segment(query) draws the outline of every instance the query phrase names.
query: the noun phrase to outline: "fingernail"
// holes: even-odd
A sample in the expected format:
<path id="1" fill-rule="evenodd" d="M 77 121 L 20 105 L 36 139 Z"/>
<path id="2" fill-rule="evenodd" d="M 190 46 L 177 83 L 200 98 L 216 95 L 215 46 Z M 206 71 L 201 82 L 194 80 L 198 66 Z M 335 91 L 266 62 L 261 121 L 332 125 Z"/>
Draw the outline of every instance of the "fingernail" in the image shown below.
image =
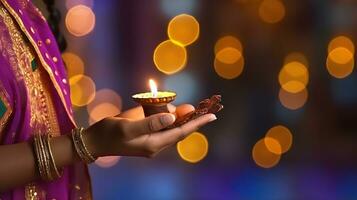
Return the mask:
<path id="1" fill-rule="evenodd" d="M 171 114 L 168 114 L 164 115 L 160 117 L 160 121 L 163 126 L 167 126 L 172 124 L 175 120 L 175 116 Z"/>
<path id="2" fill-rule="evenodd" d="M 209 122 L 215 121 L 217 119 L 216 115 L 212 114 L 211 114 L 209 118 Z"/>

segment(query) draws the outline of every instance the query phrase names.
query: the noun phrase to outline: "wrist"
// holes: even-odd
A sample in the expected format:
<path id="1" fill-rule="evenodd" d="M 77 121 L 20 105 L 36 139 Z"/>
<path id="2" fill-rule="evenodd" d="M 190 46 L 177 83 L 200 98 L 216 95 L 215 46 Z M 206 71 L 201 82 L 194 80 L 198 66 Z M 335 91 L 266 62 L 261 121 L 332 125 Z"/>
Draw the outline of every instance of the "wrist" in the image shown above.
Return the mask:
<path id="1" fill-rule="evenodd" d="M 85 129 L 81 127 L 79 128 L 74 128 L 72 131 L 72 140 L 76 151 L 81 160 L 86 163 L 89 164 L 95 161 L 97 157 L 96 155 L 95 157 L 96 152 L 96 148 L 94 148 L 93 144 L 96 144 L 91 142 L 90 137 L 85 137 L 84 130 Z M 85 136 L 89 136 L 91 135 L 87 135 Z"/>
<path id="2" fill-rule="evenodd" d="M 100 138 L 98 138 L 98 134 L 96 134 L 96 132 L 90 128 L 86 128 L 82 133 L 83 141 L 87 148 L 91 155 L 92 153 L 93 157 L 97 158 L 104 155 L 104 151 L 101 144 Z"/>

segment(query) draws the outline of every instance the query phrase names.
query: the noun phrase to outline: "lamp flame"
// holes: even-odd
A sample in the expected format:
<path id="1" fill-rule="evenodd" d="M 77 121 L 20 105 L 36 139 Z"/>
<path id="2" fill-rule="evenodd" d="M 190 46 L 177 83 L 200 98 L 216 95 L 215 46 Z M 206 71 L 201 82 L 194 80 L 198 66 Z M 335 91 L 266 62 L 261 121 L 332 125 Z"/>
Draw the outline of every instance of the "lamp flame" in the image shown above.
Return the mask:
<path id="1" fill-rule="evenodd" d="M 150 89 L 152 94 L 152 97 L 155 97 L 153 98 L 157 97 L 158 92 L 156 83 L 155 82 L 153 79 L 150 79 L 149 82 Z"/>

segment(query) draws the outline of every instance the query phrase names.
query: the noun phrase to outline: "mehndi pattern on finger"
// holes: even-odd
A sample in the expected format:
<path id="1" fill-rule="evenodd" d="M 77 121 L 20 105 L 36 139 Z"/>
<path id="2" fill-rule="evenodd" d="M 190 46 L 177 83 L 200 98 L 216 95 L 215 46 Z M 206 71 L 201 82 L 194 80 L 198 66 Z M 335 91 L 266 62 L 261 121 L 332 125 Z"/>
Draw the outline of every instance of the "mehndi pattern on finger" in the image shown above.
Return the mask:
<path id="1" fill-rule="evenodd" d="M 223 109 L 223 105 L 221 103 L 221 95 L 214 95 L 209 98 L 210 99 L 205 99 L 201 101 L 198 105 L 195 110 L 190 112 L 185 115 L 178 118 L 176 120 L 173 124 L 166 128 L 173 128 L 178 127 L 188 122 L 206 114 L 212 113 L 216 113 Z"/>

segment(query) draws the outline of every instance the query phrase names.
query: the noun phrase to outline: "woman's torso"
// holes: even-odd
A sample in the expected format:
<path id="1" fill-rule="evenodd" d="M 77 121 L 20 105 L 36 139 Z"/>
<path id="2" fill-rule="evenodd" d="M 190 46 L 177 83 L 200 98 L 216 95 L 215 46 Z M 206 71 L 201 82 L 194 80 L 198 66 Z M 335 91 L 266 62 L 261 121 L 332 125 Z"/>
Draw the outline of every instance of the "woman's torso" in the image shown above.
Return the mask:
<path id="1" fill-rule="evenodd" d="M 68 102 L 69 89 L 64 72 L 64 67 L 57 48 L 52 35 L 44 38 L 45 34 L 41 35 L 40 32 L 44 31 L 48 31 L 48 27 L 39 11 L 32 4 L 26 0 L 16 1 L 9 1 L 1 0 L 0 9 L 0 62 L 1 66 L 0 73 L 0 84 L 1 95 L 0 109 L 4 111 L 0 119 L 0 144 L 9 144 L 30 140 L 33 134 L 37 132 L 50 133 L 56 136 L 67 133 L 74 127 L 70 105 Z M 46 183 L 39 180 L 0 195 L 0 199 L 6 200 L 11 199 L 84 199 L 91 198 L 90 184 L 87 169 L 84 164 L 79 163 L 70 167 L 66 167 L 62 178 L 51 183 Z M 31 33 L 35 35 L 38 31 L 36 46 L 32 45 L 35 37 L 27 37 Z M 28 31 L 26 33 L 26 20 L 32 20 L 33 22 Z M 21 15 L 27 15 L 22 18 Z M 19 13 L 18 17 L 15 12 Z"/>

